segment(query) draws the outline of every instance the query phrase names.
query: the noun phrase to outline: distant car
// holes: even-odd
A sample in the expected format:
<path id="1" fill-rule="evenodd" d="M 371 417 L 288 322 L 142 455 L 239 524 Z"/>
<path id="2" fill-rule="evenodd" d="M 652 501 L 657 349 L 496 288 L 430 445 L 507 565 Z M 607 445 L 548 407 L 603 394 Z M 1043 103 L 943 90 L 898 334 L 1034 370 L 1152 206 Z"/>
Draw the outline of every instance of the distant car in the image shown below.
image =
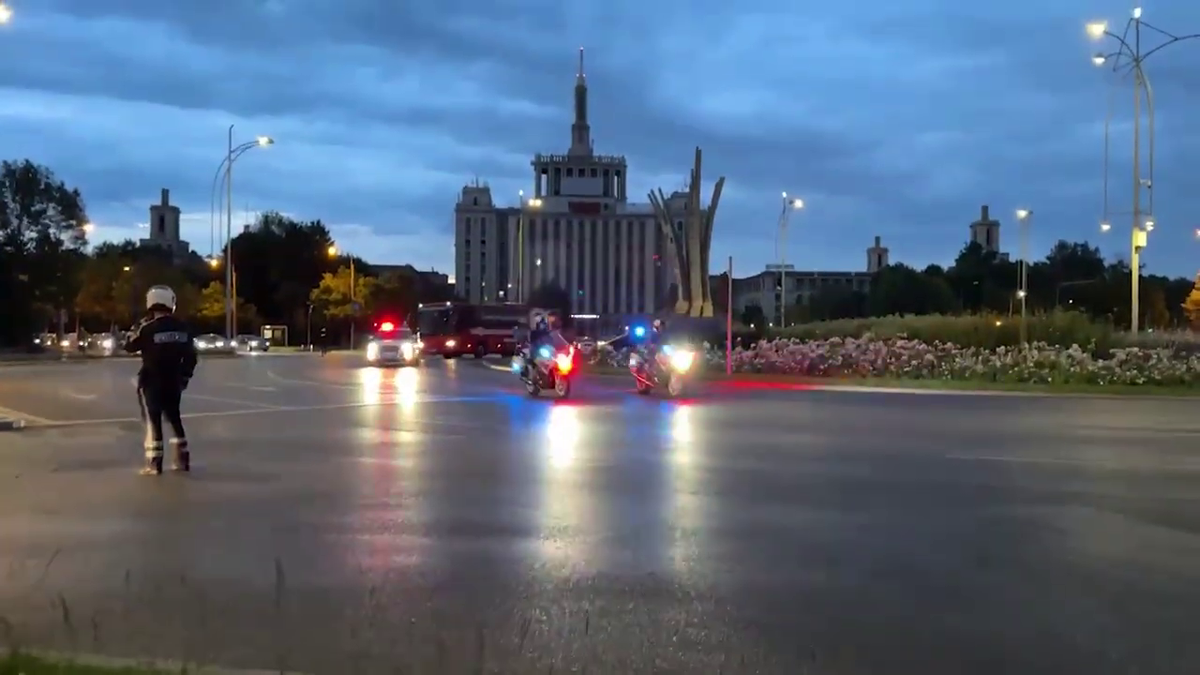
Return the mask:
<path id="1" fill-rule="evenodd" d="M 212 333 L 197 336 L 193 341 L 198 351 L 205 353 L 231 353 L 235 351 L 236 347 L 235 341 L 228 341 L 222 336 Z"/>
<path id="2" fill-rule="evenodd" d="M 421 358 L 421 346 L 416 336 L 408 327 L 384 320 L 379 326 L 377 330 L 371 337 L 366 348 L 366 358 L 369 365 L 419 365 Z"/>
<path id="3" fill-rule="evenodd" d="M 267 352 L 270 348 L 270 342 L 259 336 L 249 334 L 237 335 L 235 341 L 237 348 L 249 352 Z"/>

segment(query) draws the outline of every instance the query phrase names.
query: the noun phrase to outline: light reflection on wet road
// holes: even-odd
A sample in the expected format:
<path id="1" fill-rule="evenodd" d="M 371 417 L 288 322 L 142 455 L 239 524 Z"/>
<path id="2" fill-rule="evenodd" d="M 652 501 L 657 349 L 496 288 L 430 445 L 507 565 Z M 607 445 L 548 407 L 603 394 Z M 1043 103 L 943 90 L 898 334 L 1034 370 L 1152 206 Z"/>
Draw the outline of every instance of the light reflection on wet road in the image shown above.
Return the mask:
<path id="1" fill-rule="evenodd" d="M 620 378 L 583 381 L 572 401 L 529 400 L 510 376 L 464 361 L 393 370 L 362 368 L 342 357 L 268 357 L 206 362 L 187 402 L 198 468 L 192 477 L 137 478 L 139 431 L 133 421 L 129 362 L 0 371 L 0 405 L 62 424 L 0 437 L 0 561 L 8 571 L 0 591 L 0 613 L 35 643 L 139 655 L 165 654 L 254 667 L 289 666 L 322 673 L 388 673 L 396 666 L 457 673 L 476 659 L 482 634 L 486 661 L 499 672 L 537 672 L 589 665 L 592 672 L 659 672 L 970 673 L 1181 673 L 1200 665 L 1200 566 L 1200 430 L 1187 401 L 1124 401 L 708 390 L 683 403 L 637 397 Z M 76 621 L 69 631 L 52 605 L 61 593 Z"/>

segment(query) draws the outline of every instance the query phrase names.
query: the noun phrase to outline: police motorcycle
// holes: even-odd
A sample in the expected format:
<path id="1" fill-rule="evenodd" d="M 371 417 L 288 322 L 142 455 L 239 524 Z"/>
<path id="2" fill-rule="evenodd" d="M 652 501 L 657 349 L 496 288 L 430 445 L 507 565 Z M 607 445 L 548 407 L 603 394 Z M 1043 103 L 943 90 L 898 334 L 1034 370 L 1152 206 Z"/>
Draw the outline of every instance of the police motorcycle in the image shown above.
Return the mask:
<path id="1" fill-rule="evenodd" d="M 636 326 L 629 335 L 636 345 L 629 357 L 629 369 L 634 378 L 637 394 L 648 395 L 656 389 L 664 389 L 671 398 L 682 396 L 689 385 L 695 369 L 696 352 L 688 346 L 663 342 L 656 346 L 646 343 L 651 342 L 645 326 Z M 658 334 L 661 329 L 661 322 L 655 321 L 654 333 Z"/>
<path id="2" fill-rule="evenodd" d="M 523 381 L 530 396 L 538 397 L 543 389 L 552 389 L 559 399 L 566 399 L 570 394 L 572 376 L 575 364 L 575 347 L 565 340 L 557 329 L 547 329 L 545 336 L 537 345 L 530 344 L 514 356 L 511 367 L 513 372 Z M 548 322 L 545 316 L 531 316 L 530 324 L 547 326 Z"/>

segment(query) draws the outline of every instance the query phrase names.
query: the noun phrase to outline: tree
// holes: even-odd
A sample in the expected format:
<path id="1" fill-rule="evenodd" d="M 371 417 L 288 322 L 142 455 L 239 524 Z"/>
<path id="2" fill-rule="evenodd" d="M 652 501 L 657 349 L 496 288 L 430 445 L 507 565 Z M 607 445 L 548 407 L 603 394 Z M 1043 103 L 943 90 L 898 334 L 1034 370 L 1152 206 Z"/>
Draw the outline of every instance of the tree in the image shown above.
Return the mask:
<path id="1" fill-rule="evenodd" d="M 1200 274 L 1198 274 L 1194 283 L 1192 291 L 1188 295 L 1182 304 L 1182 308 L 1192 330 L 1200 330 Z"/>
<path id="2" fill-rule="evenodd" d="M 192 316 L 199 329 L 217 332 L 223 332 L 226 313 L 225 287 L 220 281 L 212 281 L 199 292 Z M 239 296 L 236 303 L 239 332 L 253 332 L 261 325 L 261 319 L 258 315 L 256 308 Z"/>
<path id="3" fill-rule="evenodd" d="M 311 292 L 322 280 L 322 275 L 336 270 L 341 261 L 329 257 L 329 247 L 334 243 L 327 228 L 320 221 L 300 222 L 274 212 L 267 212 L 232 241 L 232 255 L 238 276 L 238 292 L 248 303 L 257 307 L 264 321 L 275 324 L 287 324 L 298 330 L 303 325 Z M 366 266 L 361 266 L 358 272 L 370 272 Z"/>
<path id="4" fill-rule="evenodd" d="M 199 293 L 195 286 L 189 283 L 182 269 L 158 257 L 148 258 L 123 267 L 113 286 L 113 303 L 114 315 L 111 320 L 119 325 L 129 326 L 139 320 L 145 313 L 145 295 L 151 286 L 160 285 L 170 286 L 175 292 L 177 297 L 177 312 L 180 316 L 189 317 L 197 306 Z"/>
<path id="5" fill-rule="evenodd" d="M 368 303 L 373 314 L 387 314 L 401 318 L 406 317 L 415 321 L 415 314 L 417 306 L 417 292 L 418 284 L 416 278 L 404 271 L 382 275 L 371 287 Z"/>
<path id="6" fill-rule="evenodd" d="M 325 273 L 318 284 L 310 292 L 309 299 L 317 309 L 329 318 L 340 319 L 348 319 L 362 313 L 370 313 L 373 309 L 370 304 L 378 282 L 374 277 L 358 274 L 354 274 L 354 293 L 351 295 L 351 271 L 349 267 L 340 267 L 333 273 Z M 353 306 L 356 301 L 363 308 L 356 313 Z"/>
<path id="7" fill-rule="evenodd" d="M 3 319 L 0 323 L 0 343 L 11 344 L 27 341 L 34 331 L 42 330 L 57 311 L 71 307 L 78 292 L 79 277 L 85 260 L 87 214 L 82 197 L 77 190 L 67 187 L 50 169 L 27 160 L 0 162 L 0 296 L 6 299 Z"/>
<path id="8" fill-rule="evenodd" d="M 750 304 L 745 306 L 740 316 L 740 320 L 743 325 L 752 328 L 764 329 L 766 326 L 766 317 L 763 308 L 757 304 Z"/>
<path id="9" fill-rule="evenodd" d="M 912 268 L 902 264 L 894 264 L 879 270 L 874 277 L 867 300 L 867 308 L 872 316 L 884 316 L 894 314 L 927 314 L 952 312 L 957 304 L 950 286 L 942 279 L 926 276 Z"/>

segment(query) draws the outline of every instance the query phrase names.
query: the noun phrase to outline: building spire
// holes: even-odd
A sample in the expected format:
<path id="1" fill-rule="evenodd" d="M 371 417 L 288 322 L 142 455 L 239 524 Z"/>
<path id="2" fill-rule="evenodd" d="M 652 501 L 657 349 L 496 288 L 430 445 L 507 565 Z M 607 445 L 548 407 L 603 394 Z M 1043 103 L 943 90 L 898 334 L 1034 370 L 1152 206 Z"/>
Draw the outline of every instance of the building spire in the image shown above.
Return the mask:
<path id="1" fill-rule="evenodd" d="M 584 68 L 584 49 L 580 46 L 579 53 L 579 64 L 574 92 L 575 112 L 574 121 L 572 125 L 572 139 L 569 155 L 588 156 L 592 155 L 592 146 L 590 138 L 590 127 L 587 120 L 588 104 L 587 96 L 588 92 Z"/>

